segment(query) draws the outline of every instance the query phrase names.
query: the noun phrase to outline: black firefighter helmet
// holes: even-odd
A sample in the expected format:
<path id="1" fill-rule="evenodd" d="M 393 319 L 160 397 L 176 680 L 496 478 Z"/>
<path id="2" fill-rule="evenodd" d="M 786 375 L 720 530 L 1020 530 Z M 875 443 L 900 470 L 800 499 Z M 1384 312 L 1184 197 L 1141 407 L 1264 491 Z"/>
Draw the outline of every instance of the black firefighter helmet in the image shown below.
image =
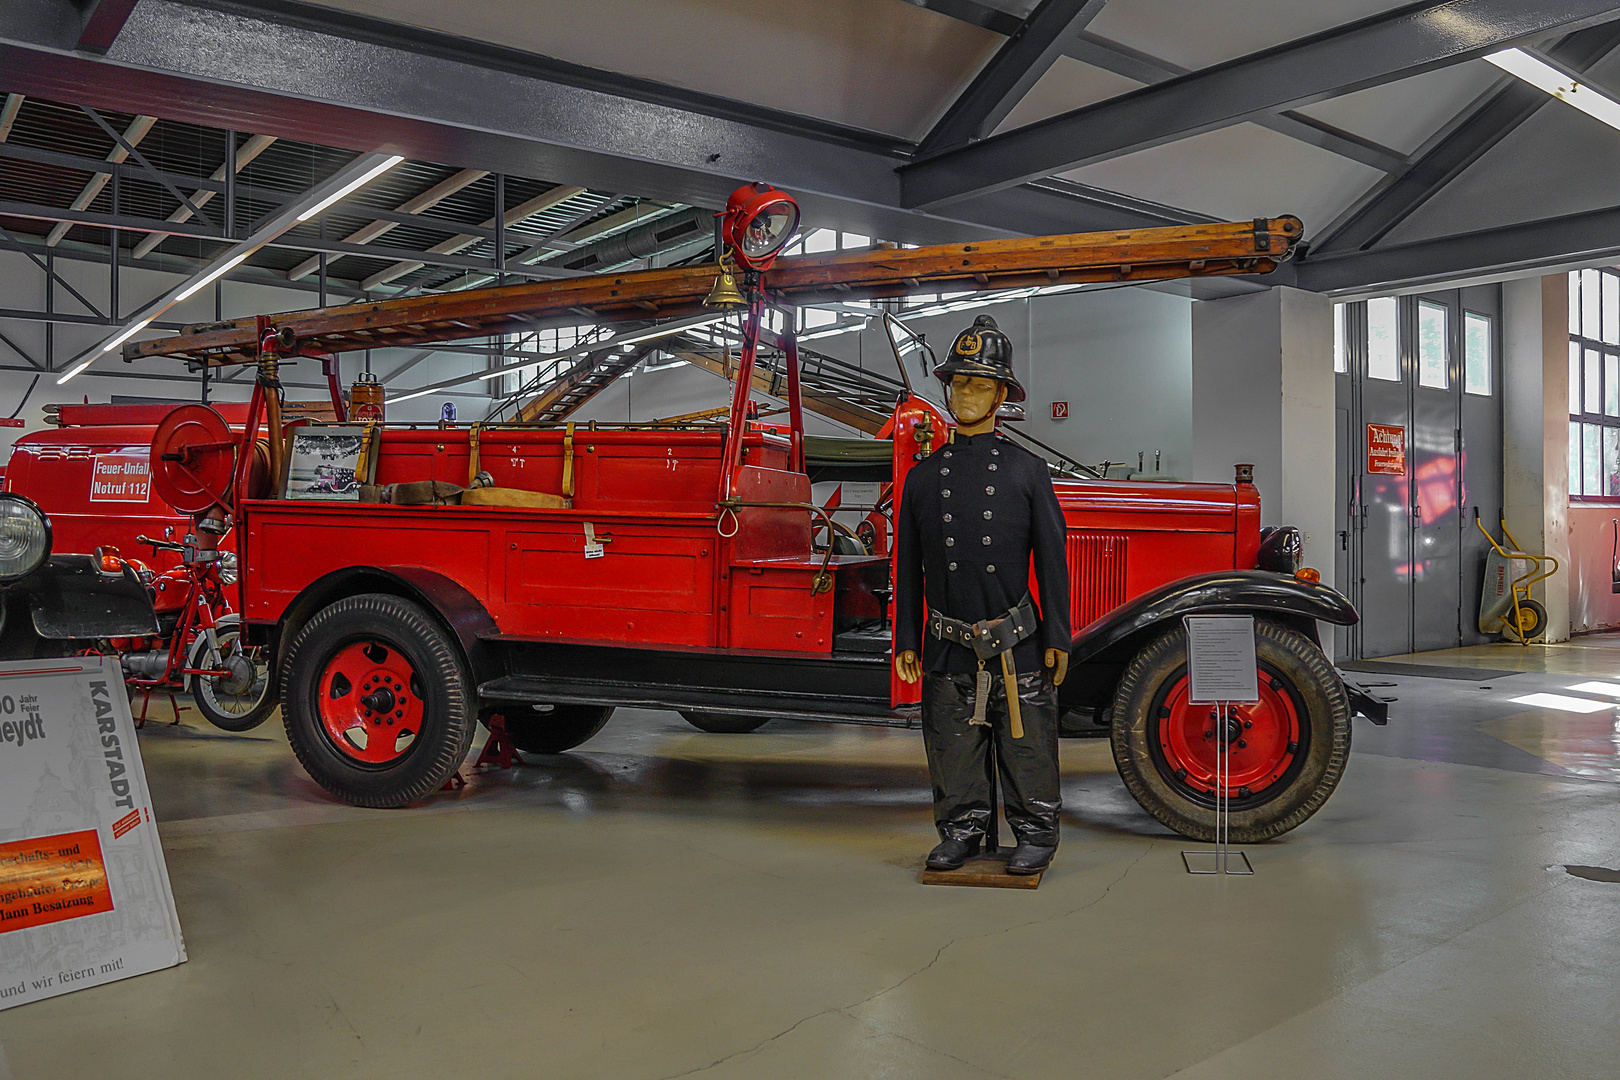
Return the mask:
<path id="1" fill-rule="evenodd" d="M 948 387 L 953 376 L 959 374 L 1001 381 L 1007 388 L 1007 402 L 1025 401 L 1026 395 L 1012 368 L 1012 344 L 1006 335 L 1000 331 L 992 317 L 983 313 L 975 318 L 973 325 L 957 336 L 946 359 L 935 368 L 934 375 Z"/>

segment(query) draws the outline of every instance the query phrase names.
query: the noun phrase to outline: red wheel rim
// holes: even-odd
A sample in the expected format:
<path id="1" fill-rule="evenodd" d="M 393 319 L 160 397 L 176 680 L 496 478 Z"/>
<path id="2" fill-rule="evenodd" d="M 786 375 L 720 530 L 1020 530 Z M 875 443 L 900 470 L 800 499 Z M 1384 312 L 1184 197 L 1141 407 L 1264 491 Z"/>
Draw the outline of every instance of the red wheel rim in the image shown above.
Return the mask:
<path id="1" fill-rule="evenodd" d="M 1301 750 L 1301 729 L 1298 705 L 1278 678 L 1262 668 L 1258 672 L 1260 702 L 1253 704 L 1233 704 L 1226 734 L 1230 770 L 1225 795 L 1235 803 L 1257 798 L 1280 781 L 1295 763 Z M 1188 681 L 1185 674 L 1179 676 L 1157 705 L 1156 747 L 1170 777 L 1194 795 L 1214 800 L 1217 759 L 1217 713 L 1214 705 L 1194 705 L 1188 702 Z"/>
<path id="2" fill-rule="evenodd" d="M 318 709 L 323 728 L 334 746 L 344 755 L 357 763 L 374 766 L 392 764 L 405 756 L 414 745 L 424 714 L 420 682 L 407 656 L 392 645 L 374 640 L 363 640 L 344 646 L 328 660 L 319 680 Z"/>

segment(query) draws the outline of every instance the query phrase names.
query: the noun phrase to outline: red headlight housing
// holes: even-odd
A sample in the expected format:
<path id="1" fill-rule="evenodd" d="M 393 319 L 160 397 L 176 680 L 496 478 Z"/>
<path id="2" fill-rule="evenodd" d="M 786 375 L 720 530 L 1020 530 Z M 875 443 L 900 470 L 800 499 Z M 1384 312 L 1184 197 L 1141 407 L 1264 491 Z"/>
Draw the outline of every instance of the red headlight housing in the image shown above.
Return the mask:
<path id="1" fill-rule="evenodd" d="M 740 265 L 753 270 L 765 270 L 772 264 L 780 251 L 797 230 L 800 218 L 800 209 L 792 197 L 766 184 L 757 182 L 737 189 L 732 193 L 722 214 L 722 236 Z"/>

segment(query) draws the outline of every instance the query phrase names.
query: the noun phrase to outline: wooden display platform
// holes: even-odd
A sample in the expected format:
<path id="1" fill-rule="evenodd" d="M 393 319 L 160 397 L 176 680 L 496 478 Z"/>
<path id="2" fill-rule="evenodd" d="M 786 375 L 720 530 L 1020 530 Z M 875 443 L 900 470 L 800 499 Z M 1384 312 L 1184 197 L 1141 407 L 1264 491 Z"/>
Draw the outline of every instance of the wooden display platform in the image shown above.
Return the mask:
<path id="1" fill-rule="evenodd" d="M 919 883 L 929 885 L 966 886 L 1033 890 L 1038 888 L 1045 871 L 1030 875 L 1013 875 L 1006 872 L 1005 865 L 1012 852 L 1010 847 L 991 854 L 981 855 L 968 859 L 961 868 L 953 871 L 935 871 L 924 868 L 919 877 Z"/>

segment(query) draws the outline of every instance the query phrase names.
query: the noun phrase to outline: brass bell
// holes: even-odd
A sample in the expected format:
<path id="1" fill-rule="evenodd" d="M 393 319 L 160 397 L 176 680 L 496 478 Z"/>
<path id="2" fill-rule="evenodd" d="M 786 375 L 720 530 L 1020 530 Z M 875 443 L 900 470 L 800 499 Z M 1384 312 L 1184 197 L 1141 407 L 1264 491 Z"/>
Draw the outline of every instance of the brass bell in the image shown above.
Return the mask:
<path id="1" fill-rule="evenodd" d="M 747 300 L 739 290 L 730 267 L 723 265 L 710 293 L 704 302 L 704 307 L 741 307 L 747 305 Z"/>

